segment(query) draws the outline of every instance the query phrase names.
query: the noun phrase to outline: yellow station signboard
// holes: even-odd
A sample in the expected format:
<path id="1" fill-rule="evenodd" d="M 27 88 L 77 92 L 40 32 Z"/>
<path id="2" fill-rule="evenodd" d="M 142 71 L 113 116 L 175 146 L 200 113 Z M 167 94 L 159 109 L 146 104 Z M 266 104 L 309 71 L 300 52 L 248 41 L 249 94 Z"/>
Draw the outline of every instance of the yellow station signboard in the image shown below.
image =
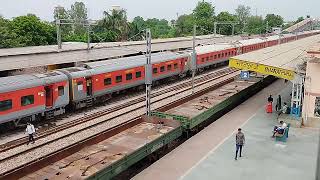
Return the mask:
<path id="1" fill-rule="evenodd" d="M 230 58 L 229 63 L 229 67 L 245 70 L 259 72 L 257 73 L 272 75 L 281 78 L 290 80 L 294 79 L 295 73 L 294 71 L 284 69 L 276 67 L 270 66 L 265 65 L 251 62 Z"/>

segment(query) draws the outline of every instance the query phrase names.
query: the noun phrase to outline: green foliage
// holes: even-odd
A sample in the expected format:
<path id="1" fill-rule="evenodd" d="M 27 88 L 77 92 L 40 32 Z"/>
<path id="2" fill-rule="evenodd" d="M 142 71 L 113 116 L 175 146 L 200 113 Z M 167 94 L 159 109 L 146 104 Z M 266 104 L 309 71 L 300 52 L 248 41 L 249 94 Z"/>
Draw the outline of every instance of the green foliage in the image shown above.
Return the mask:
<path id="1" fill-rule="evenodd" d="M 234 15 L 233 15 L 226 11 L 222 11 L 224 12 L 220 12 L 216 17 L 216 21 L 219 22 L 235 22 L 237 21 L 237 17 Z M 227 35 L 231 35 L 232 33 L 232 25 L 228 24 L 223 24 L 225 25 L 220 24 L 222 25 L 217 25 L 218 32 L 220 32 L 220 34 Z"/>
<path id="2" fill-rule="evenodd" d="M 178 36 L 185 36 L 192 35 L 193 29 L 193 25 L 195 24 L 195 20 L 193 16 L 194 15 L 182 15 L 180 16 L 179 16 L 176 22 L 176 32 Z"/>
<path id="3" fill-rule="evenodd" d="M 265 31 L 264 21 L 262 17 L 260 16 L 252 16 L 248 18 L 246 28 L 246 32 L 248 32 L 250 34 L 260 34 Z"/>
<path id="4" fill-rule="evenodd" d="M 284 22 L 283 18 L 279 15 L 271 14 L 267 14 L 265 20 L 265 25 L 268 21 L 268 27 L 269 27 L 268 29 L 269 31 L 269 28 L 276 27 L 282 27 Z"/>
<path id="5" fill-rule="evenodd" d="M 0 48 L 8 48 L 24 46 L 20 44 L 21 43 L 17 41 L 17 35 L 11 31 L 11 23 L 10 21 L 5 19 L 2 17 L 0 17 Z"/>
<path id="6" fill-rule="evenodd" d="M 196 24 L 196 25 L 201 28 L 198 30 L 198 34 L 210 34 L 210 30 L 212 32 L 214 27 L 215 15 L 215 8 L 210 2 L 200 1 L 199 1 L 196 7 L 193 11 L 193 17 Z"/>
<path id="7" fill-rule="evenodd" d="M 159 20 L 159 19 L 154 18 L 152 19 L 147 19 L 145 22 L 145 27 L 151 29 L 152 37 L 155 38 L 167 38 L 169 37 L 169 33 L 171 28 L 168 24 L 168 21 L 164 19 Z"/>
<path id="8" fill-rule="evenodd" d="M 117 40 L 122 41 L 120 40 L 125 40 L 128 38 L 129 26 L 127 19 L 127 17 L 126 10 L 122 9 L 120 10 L 113 10 L 111 11 L 112 12 L 104 11 L 104 17 L 102 21 L 103 22 L 102 24 L 104 31 L 109 30 L 113 31 L 117 34 L 119 38 Z"/>
<path id="9" fill-rule="evenodd" d="M 303 18 L 302 16 L 298 18 L 295 22 L 296 23 L 298 23 L 304 20 L 304 16 Z"/>
<path id="10" fill-rule="evenodd" d="M 13 19 L 9 24 L 9 29 L 12 37 L 7 39 L 11 41 L 12 42 L 13 41 L 16 47 L 17 46 L 28 46 L 45 45 L 54 44 L 56 41 L 56 31 L 54 27 L 50 24 L 45 22 L 41 22 L 39 18 L 34 15 L 30 14 L 29 14 L 25 16 L 20 16 Z"/>
<path id="11" fill-rule="evenodd" d="M 240 29 L 243 30 L 245 26 L 245 25 L 248 21 L 250 16 L 250 12 L 251 8 L 249 6 L 239 5 L 235 10 L 237 18 L 238 22 L 239 20 Z"/>
<path id="12" fill-rule="evenodd" d="M 82 2 L 75 2 L 72 6 L 71 4 L 71 8 L 68 12 L 68 16 L 69 14 L 70 19 L 73 19 L 77 21 L 86 20 L 87 18 L 87 8 L 86 8 L 84 3 Z"/>

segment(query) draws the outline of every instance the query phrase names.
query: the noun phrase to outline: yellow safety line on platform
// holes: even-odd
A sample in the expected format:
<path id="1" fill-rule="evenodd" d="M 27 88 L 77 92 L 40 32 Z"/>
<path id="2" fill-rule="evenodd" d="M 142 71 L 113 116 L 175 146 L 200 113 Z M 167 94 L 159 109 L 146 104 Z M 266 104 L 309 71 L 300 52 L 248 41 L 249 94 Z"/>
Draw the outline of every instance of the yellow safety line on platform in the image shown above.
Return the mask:
<path id="1" fill-rule="evenodd" d="M 231 67 L 244 70 L 253 71 L 263 74 L 272 75 L 281 78 L 291 80 L 293 80 L 295 75 L 295 72 L 291 70 L 288 70 L 272 66 L 265 65 L 251 62 L 237 59 L 231 58 L 229 60 L 229 67 Z"/>

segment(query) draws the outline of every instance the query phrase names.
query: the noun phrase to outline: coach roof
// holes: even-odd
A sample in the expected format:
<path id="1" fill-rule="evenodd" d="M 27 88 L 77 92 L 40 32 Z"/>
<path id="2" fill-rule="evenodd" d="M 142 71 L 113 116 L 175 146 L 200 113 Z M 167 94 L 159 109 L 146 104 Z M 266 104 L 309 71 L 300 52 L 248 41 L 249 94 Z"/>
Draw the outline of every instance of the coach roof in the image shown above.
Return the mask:
<path id="1" fill-rule="evenodd" d="M 60 72 L 55 71 L 43 74 L 28 74 L 13 76 L 4 77 L 0 78 L 0 93 L 9 92 L 17 90 L 25 89 L 39 86 L 44 85 L 48 85 L 56 82 L 67 81 L 67 76 Z"/>
<path id="2" fill-rule="evenodd" d="M 86 68 L 90 69 L 93 74 L 98 74 L 120 70 L 123 70 L 141 66 L 144 66 L 146 63 L 146 55 L 141 55 L 137 56 L 115 59 L 108 60 L 102 61 L 89 63 L 85 63 L 83 64 Z M 153 53 L 151 59 L 152 64 L 155 64 L 181 58 L 185 58 L 189 55 L 185 53 L 163 52 L 159 52 L 161 53 Z"/>

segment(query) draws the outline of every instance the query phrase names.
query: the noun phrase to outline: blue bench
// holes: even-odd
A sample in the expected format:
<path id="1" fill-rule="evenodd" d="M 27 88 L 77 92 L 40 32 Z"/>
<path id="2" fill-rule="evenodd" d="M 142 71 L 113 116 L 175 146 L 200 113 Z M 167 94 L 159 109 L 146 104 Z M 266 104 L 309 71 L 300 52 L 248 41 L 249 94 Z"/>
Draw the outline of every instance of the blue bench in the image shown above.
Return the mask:
<path id="1" fill-rule="evenodd" d="M 282 135 L 278 134 L 276 134 L 275 141 L 279 141 L 286 142 L 287 140 L 290 127 L 290 123 L 289 122 L 287 126 L 284 130 L 284 133 Z"/>

